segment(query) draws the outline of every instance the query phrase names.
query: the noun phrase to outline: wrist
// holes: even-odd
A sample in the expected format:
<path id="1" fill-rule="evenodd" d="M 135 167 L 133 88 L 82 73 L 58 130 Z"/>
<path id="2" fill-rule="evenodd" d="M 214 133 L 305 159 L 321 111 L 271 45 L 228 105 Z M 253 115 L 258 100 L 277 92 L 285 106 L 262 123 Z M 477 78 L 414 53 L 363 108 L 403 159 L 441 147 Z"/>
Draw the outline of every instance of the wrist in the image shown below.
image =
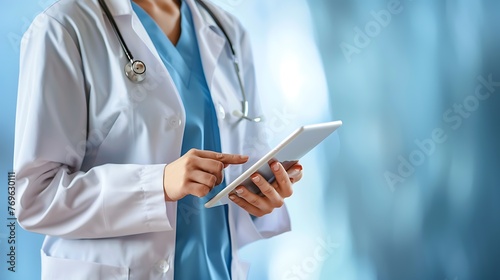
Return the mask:
<path id="1" fill-rule="evenodd" d="M 165 201 L 168 201 L 171 202 L 175 200 L 171 199 L 167 192 L 166 179 L 166 171 L 167 165 L 165 165 L 163 173 L 163 185 L 164 197 Z"/>

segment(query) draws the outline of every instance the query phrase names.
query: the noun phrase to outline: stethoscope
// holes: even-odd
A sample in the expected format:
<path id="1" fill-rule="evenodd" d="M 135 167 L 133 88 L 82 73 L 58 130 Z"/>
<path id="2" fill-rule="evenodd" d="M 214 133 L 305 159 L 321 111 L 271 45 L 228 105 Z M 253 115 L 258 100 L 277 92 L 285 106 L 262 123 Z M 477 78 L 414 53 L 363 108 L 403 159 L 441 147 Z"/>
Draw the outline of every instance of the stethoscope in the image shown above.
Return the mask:
<path id="1" fill-rule="evenodd" d="M 135 59 L 127 46 L 107 5 L 104 0 L 98 0 L 100 5 L 109 21 L 129 62 L 125 66 L 124 71 L 129 80 L 135 83 L 140 83 L 146 78 L 146 66 L 143 61 Z M 218 19 L 208 6 L 202 0 L 194 0 L 199 4 L 208 12 L 224 35 L 230 47 L 232 54 L 234 67 L 243 99 L 242 104 L 242 111 L 234 110 L 233 115 L 243 119 L 257 123 L 263 121 L 263 117 L 259 116 L 254 118 L 248 117 L 248 102 L 241 77 L 239 64 L 235 50 L 231 41 L 226 31 Z"/>

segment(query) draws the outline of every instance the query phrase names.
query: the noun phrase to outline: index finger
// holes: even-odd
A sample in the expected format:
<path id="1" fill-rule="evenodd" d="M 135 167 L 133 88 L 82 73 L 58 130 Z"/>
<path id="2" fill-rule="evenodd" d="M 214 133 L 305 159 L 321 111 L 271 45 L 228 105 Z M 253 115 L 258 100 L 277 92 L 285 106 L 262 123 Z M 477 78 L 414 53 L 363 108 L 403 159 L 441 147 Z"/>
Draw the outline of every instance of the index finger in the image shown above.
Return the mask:
<path id="1" fill-rule="evenodd" d="M 199 154 L 197 154 L 201 157 L 217 160 L 225 164 L 225 166 L 228 164 L 242 164 L 248 161 L 248 156 L 244 155 L 234 154 L 229 154 L 221 153 L 210 151 L 198 150 Z"/>

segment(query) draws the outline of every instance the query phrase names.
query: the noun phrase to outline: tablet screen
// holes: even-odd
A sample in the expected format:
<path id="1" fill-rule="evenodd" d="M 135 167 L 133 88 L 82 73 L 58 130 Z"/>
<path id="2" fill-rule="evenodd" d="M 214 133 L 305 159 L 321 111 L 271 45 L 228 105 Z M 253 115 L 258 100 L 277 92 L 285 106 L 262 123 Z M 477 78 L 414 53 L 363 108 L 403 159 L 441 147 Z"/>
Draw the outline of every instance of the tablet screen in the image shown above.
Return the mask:
<path id="1" fill-rule="evenodd" d="M 260 193 L 259 189 L 251 181 L 250 176 L 256 172 L 260 174 L 269 181 L 275 180 L 273 174 L 269 166 L 269 162 L 280 161 L 284 166 L 286 170 L 297 163 L 300 158 L 306 154 L 330 135 L 339 127 L 342 125 L 342 121 L 335 121 L 333 122 L 323 123 L 303 126 L 299 128 L 285 139 L 278 145 L 255 163 L 221 191 L 208 201 L 204 206 L 208 208 L 221 205 L 220 200 L 228 195 L 237 187 L 244 184 L 249 190 L 255 193 Z"/>

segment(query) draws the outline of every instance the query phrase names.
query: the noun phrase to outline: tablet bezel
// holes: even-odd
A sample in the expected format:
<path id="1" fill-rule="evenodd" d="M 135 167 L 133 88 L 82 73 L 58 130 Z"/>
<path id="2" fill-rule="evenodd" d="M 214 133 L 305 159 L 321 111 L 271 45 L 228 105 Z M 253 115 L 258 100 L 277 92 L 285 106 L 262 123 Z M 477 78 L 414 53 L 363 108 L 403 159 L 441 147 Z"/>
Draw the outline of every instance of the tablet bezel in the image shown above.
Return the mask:
<path id="1" fill-rule="evenodd" d="M 335 121 L 331 122 L 309 125 L 305 125 L 300 127 L 292 133 L 279 144 L 260 159 L 245 171 L 207 202 L 205 205 L 206 208 L 210 208 L 221 205 L 220 200 L 231 193 L 235 188 L 239 186 L 253 174 L 259 170 L 262 166 L 272 160 L 275 155 L 303 133 L 310 130 L 319 130 L 324 133 L 324 130 L 331 130 L 324 138 L 311 148 L 309 150 L 305 151 L 304 155 L 306 154 L 320 143 L 330 135 L 337 129 L 342 125 L 342 121 Z M 286 159 L 289 160 L 298 160 L 299 158 L 295 159 Z"/>

